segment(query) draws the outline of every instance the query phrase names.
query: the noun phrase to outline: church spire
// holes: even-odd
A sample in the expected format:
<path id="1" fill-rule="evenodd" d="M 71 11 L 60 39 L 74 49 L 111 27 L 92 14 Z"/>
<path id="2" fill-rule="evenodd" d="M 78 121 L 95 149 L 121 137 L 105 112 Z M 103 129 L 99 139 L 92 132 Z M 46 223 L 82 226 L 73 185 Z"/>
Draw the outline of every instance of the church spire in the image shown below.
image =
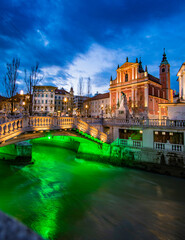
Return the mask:
<path id="1" fill-rule="evenodd" d="M 162 57 L 161 65 L 164 64 L 169 64 L 166 56 L 165 49 L 164 47 L 163 59 Z"/>

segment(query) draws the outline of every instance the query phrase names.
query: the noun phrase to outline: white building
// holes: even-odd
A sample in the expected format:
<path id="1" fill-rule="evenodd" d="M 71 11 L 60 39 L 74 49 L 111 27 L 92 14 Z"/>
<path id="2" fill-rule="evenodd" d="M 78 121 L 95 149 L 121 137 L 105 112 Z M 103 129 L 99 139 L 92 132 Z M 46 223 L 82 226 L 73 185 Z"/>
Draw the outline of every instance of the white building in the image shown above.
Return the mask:
<path id="1" fill-rule="evenodd" d="M 84 104 L 83 108 L 86 115 L 93 117 L 102 118 L 100 117 L 106 118 L 111 117 L 110 100 L 109 93 L 106 93 L 102 94 L 98 94 L 95 96 L 91 98 L 90 98 L 84 102 Z"/>
<path id="2" fill-rule="evenodd" d="M 49 115 L 53 115 L 54 111 L 55 91 L 56 87 L 50 86 L 35 86 L 33 89 L 33 113 L 36 114 Z"/>

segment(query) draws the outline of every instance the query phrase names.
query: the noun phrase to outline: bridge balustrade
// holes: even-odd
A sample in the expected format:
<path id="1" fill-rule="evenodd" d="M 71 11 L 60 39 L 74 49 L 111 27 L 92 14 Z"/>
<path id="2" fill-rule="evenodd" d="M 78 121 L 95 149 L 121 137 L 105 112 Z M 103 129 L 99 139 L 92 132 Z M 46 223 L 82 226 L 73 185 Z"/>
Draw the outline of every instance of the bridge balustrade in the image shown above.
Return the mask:
<path id="1" fill-rule="evenodd" d="M 43 117 L 36 116 L 32 117 L 27 117 L 18 119 L 8 122 L 1 124 L 0 125 L 0 140 L 1 142 L 6 141 L 12 138 L 17 136 L 26 131 L 38 131 L 43 130 L 66 129 L 70 129 L 74 127 L 75 127 L 81 131 L 90 134 L 96 138 L 100 138 L 102 141 L 106 142 L 107 140 L 107 135 L 101 132 L 97 129 L 91 126 L 85 122 L 79 119 L 76 119 L 72 117 Z"/>

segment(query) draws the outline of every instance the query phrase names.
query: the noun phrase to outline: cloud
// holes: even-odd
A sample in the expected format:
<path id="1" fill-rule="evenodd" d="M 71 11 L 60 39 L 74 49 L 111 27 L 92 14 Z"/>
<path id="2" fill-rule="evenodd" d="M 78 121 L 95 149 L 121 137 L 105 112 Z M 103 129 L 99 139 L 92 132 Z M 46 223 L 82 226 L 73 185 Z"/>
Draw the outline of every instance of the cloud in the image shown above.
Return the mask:
<path id="1" fill-rule="evenodd" d="M 53 84 L 68 87 L 73 84 L 77 92 L 78 77 L 91 77 L 93 92 L 97 89 L 103 90 L 108 85 L 111 74 L 115 77 L 117 64 L 121 64 L 125 61 L 125 57 L 128 56 L 130 61 L 135 61 L 135 58 L 141 56 L 144 65 L 150 65 L 148 70 L 158 78 L 158 67 L 162 57 L 162 49 L 166 47 L 169 61 L 171 65 L 172 81 L 177 89 L 175 72 L 178 64 L 181 65 L 185 58 L 185 52 L 184 17 L 185 1 L 181 0 L 170 0 L 166 3 L 159 0 L 145 0 L 141 1 L 135 0 L 115 0 L 114 2 L 110 0 L 57 0 L 53 1 L 37 0 L 24 1 L 22 0 L 1 0 L 0 5 L 0 52 L 1 58 L 0 62 L 1 68 L 14 57 L 19 57 L 21 60 L 21 68 L 30 69 L 38 60 L 45 76 L 43 83 Z"/>

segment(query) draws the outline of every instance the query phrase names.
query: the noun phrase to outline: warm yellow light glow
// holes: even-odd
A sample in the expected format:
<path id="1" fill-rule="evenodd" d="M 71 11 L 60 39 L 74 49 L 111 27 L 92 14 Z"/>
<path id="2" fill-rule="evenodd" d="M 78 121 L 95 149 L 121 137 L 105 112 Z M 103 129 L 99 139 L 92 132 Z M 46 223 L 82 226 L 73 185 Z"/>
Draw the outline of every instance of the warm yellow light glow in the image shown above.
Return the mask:
<path id="1" fill-rule="evenodd" d="M 85 107 L 87 110 L 88 106 L 88 105 L 86 105 Z"/>
<path id="2" fill-rule="evenodd" d="M 23 95 L 24 93 L 22 89 L 20 92 L 20 95 Z"/>
<path id="3" fill-rule="evenodd" d="M 65 96 L 64 101 L 65 102 L 67 102 L 67 98 Z"/>
<path id="4" fill-rule="evenodd" d="M 141 131 L 140 129 L 140 133 L 143 133 L 142 129 Z"/>
<path id="5" fill-rule="evenodd" d="M 103 108 L 103 103 L 101 106 L 102 110 Z"/>
<path id="6" fill-rule="evenodd" d="M 23 102 L 23 105 L 25 105 L 25 102 Z"/>

